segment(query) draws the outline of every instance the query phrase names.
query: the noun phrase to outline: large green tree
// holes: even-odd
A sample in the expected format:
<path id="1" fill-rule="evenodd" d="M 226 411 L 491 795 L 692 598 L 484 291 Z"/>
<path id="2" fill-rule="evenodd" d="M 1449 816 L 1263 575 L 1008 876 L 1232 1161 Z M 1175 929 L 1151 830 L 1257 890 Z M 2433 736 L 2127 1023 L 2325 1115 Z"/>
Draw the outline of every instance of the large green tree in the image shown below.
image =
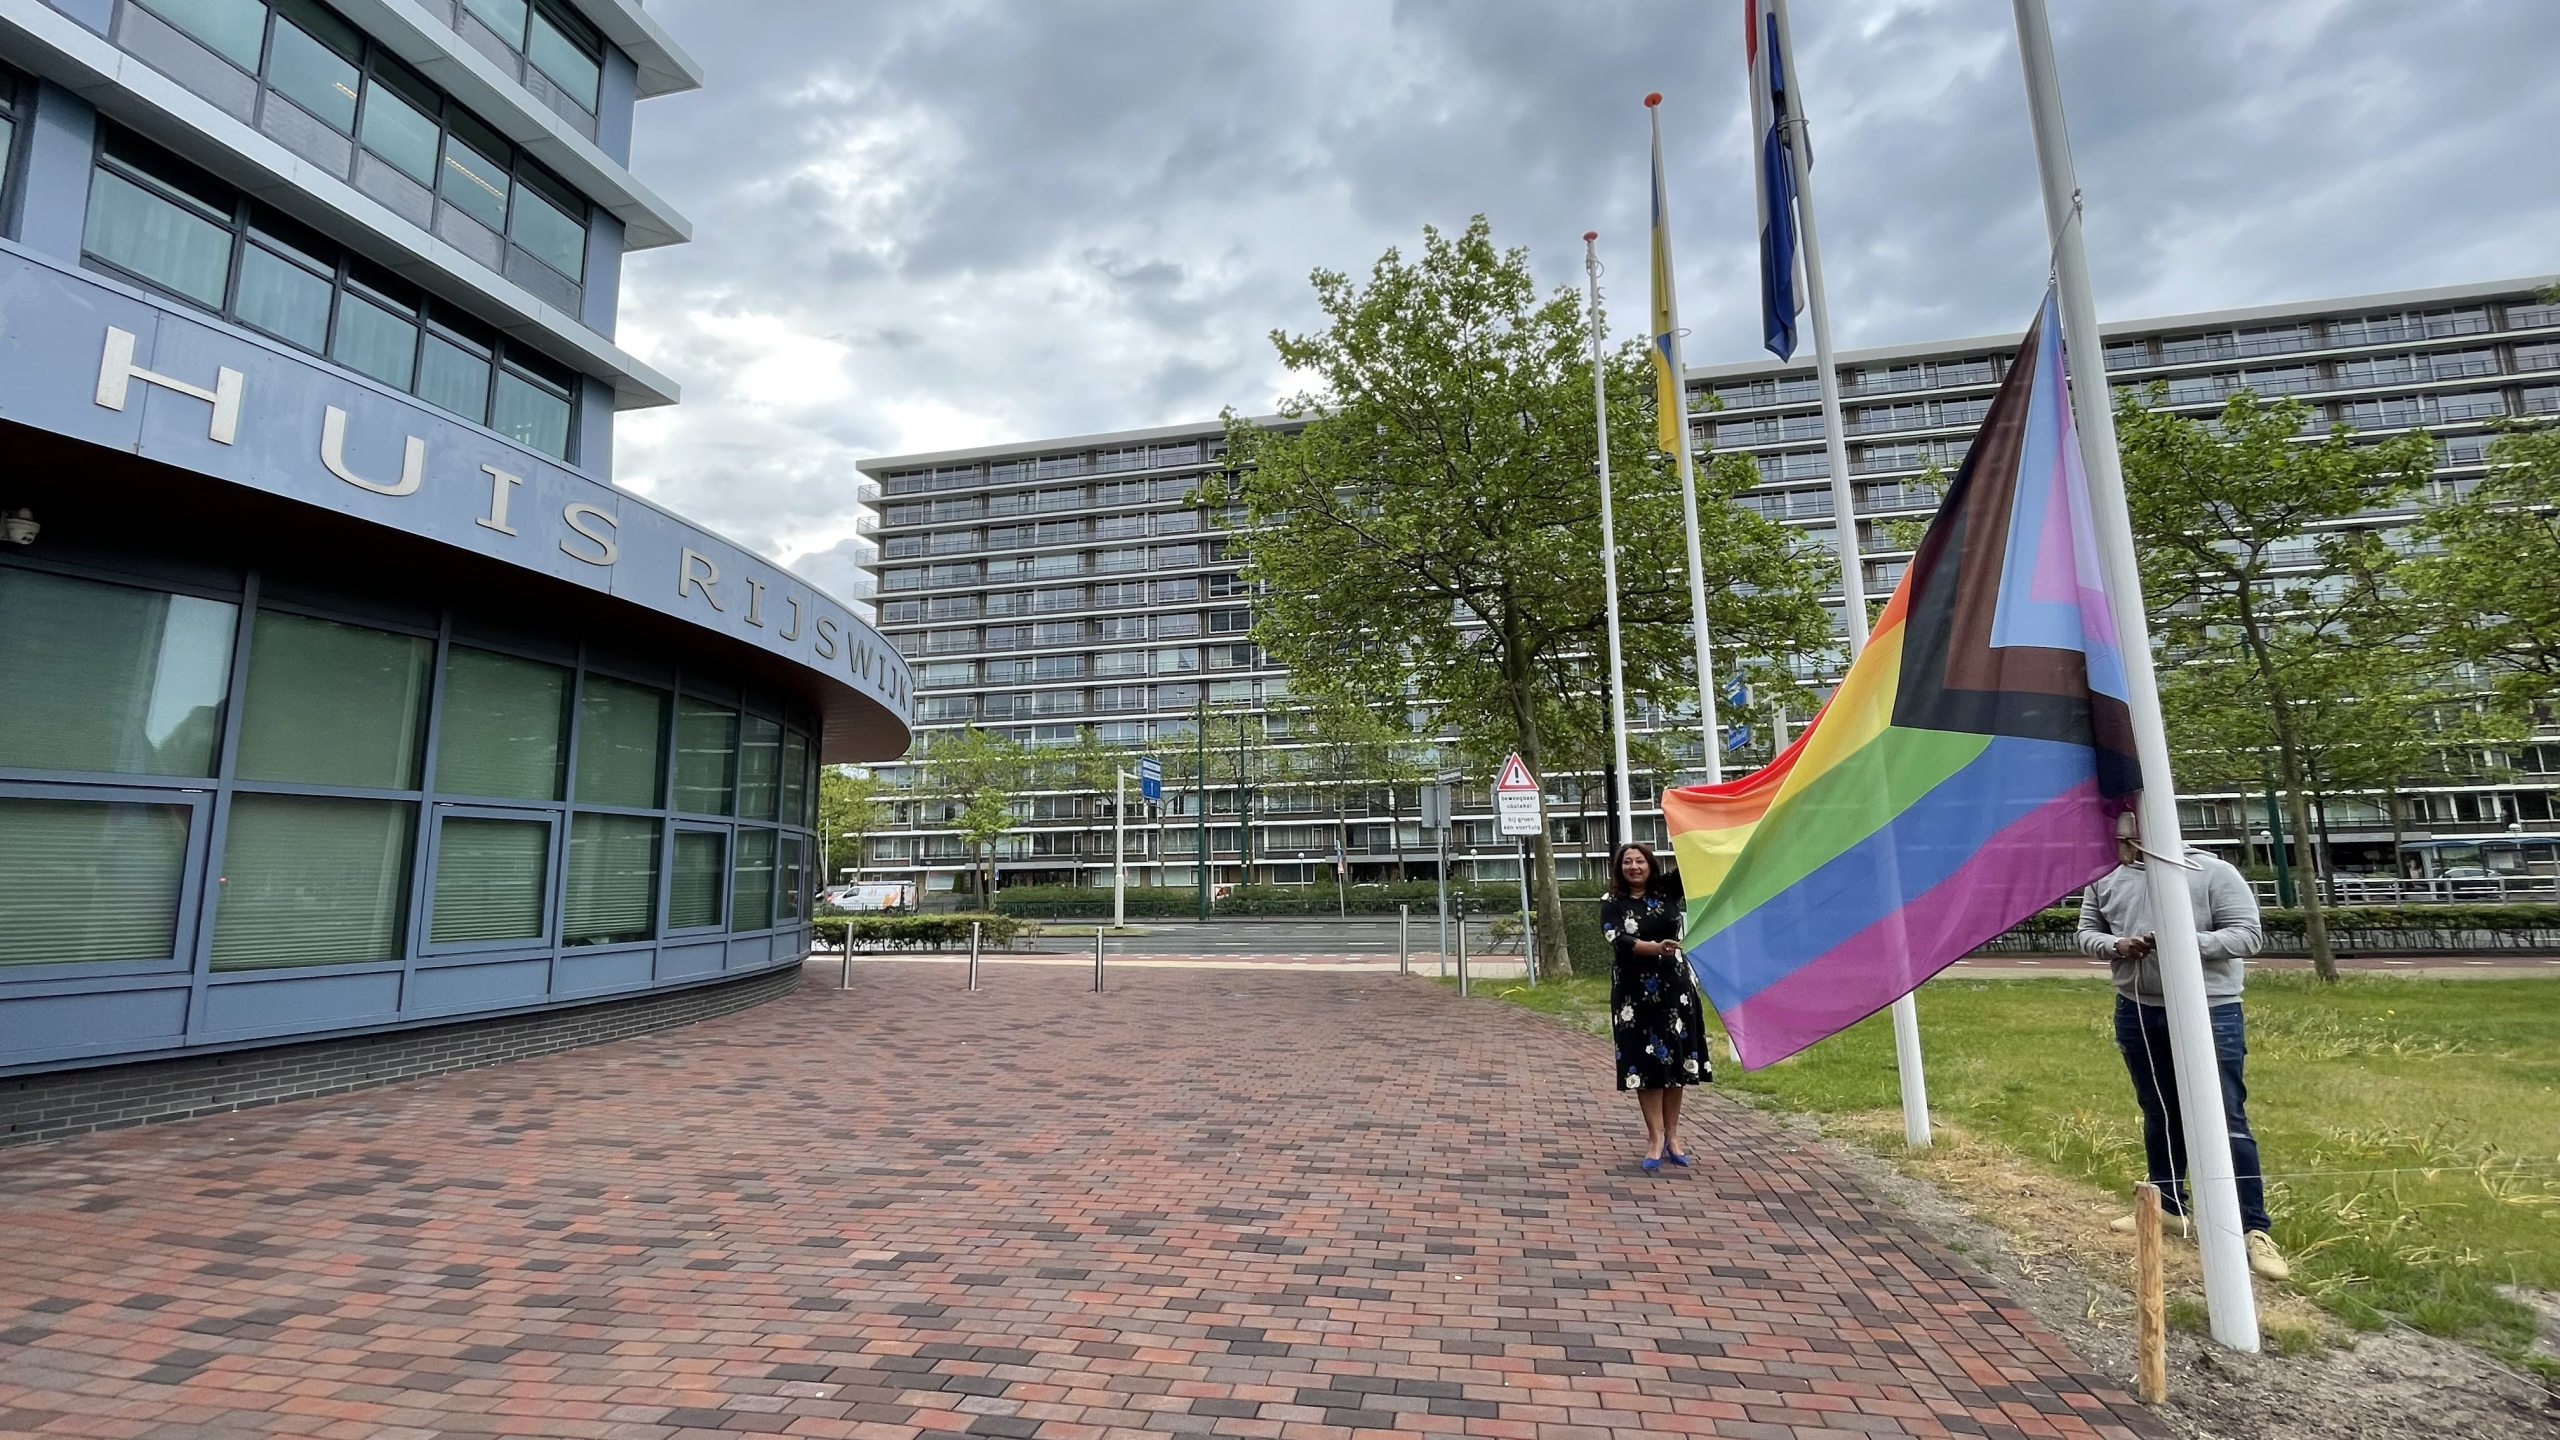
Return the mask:
<path id="1" fill-rule="evenodd" d="M 2512 431 L 2493 446 L 2488 473 L 2469 495 L 2431 507 L 2413 528 L 2428 549 L 2403 566 L 2402 586 L 2423 614 L 2425 628 L 2448 659 L 2476 666 L 2486 675 L 2507 712 L 2523 718 L 2560 697 L 2560 427 Z"/>
<path id="2" fill-rule="evenodd" d="M 1231 486 L 1247 508 L 1249 573 L 1264 586 L 1256 638 L 1293 670 L 1299 693 L 1333 691 L 1380 706 L 1419 702 L 1477 763 L 1512 749 L 1543 774 L 1550 730 L 1566 705 L 1597 690 L 1606 663 L 1590 342 L 1582 300 L 1568 288 L 1541 299 L 1524 250 L 1498 250 L 1481 215 L 1455 237 L 1426 228 L 1419 258 L 1390 249 L 1362 282 L 1322 269 L 1312 279 L 1327 325 L 1311 335 L 1273 334 L 1280 357 L 1308 386 L 1280 406 L 1294 426 L 1265 428 L 1230 416 Z M 1681 517 L 1669 459 L 1652 451 L 1654 390 L 1637 346 L 1624 346 L 1605 364 L 1629 697 L 1694 698 Z M 1818 567 L 1782 527 L 1728 502 L 1758 477 L 1747 463 L 1704 467 L 1699 498 L 1712 631 L 1722 656 L 1772 657 L 1829 646 Z M 1540 951 L 1568 970 L 1552 845 L 1542 832 L 1534 848 Z"/>
<path id="3" fill-rule="evenodd" d="M 2343 425 L 2318 438 L 2306 435 L 2310 411 L 2298 401 L 2265 402 L 2241 392 L 2210 422 L 2172 413 L 2156 389 L 2119 398 L 2118 425 L 2127 490 L 2154 627 L 2175 668 L 2209 670 L 2223 702 L 2192 717 L 2231 726 L 2254 715 L 2272 755 L 2302 875 L 2316 876 L 2309 808 L 2322 706 L 2354 706 L 2336 687 L 2375 646 L 2399 642 L 2369 618 L 2383 613 L 2395 553 L 2378 534 L 2346 524 L 2359 515 L 2395 507 L 2424 483 L 2432 467 L 2433 444 L 2422 432 L 2365 444 Z M 2306 939 L 2320 975 L 2336 975 L 2316 885 L 2305 885 Z M 2249 736 L 2197 736 L 2190 721 L 2188 749 L 2247 752 Z"/>
<path id="4" fill-rule="evenodd" d="M 864 864 L 866 837 L 888 825 L 888 811 L 881 798 L 885 785 L 875 773 L 858 767 L 829 765 L 820 770 L 819 819 L 821 852 L 826 885 L 836 884 L 841 871 Z"/>
<path id="5" fill-rule="evenodd" d="M 921 751 L 926 793 L 944 803 L 944 821 L 958 828 L 968 845 L 981 905 L 987 902 L 995 890 L 993 863 L 995 843 L 1018 824 L 1013 805 L 1017 796 L 1032 785 L 1035 763 L 1028 749 L 1005 734 L 973 725 L 934 733 Z"/>

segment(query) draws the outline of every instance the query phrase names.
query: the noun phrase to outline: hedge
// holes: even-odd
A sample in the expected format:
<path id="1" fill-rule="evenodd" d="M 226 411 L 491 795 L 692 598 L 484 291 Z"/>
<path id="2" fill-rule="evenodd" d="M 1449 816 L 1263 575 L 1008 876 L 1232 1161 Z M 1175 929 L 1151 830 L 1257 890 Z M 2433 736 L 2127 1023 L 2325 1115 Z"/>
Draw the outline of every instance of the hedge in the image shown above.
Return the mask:
<path id="1" fill-rule="evenodd" d="M 843 949 L 849 944 L 856 948 L 888 950 L 966 948 L 972 922 L 980 924 L 982 948 L 1009 949 L 1023 928 L 1016 917 L 980 912 L 938 914 L 871 914 L 818 916 L 810 922 L 816 939 L 826 948 Z"/>
<path id="2" fill-rule="evenodd" d="M 2323 910 L 2333 949 L 2342 953 L 2460 954 L 2482 951 L 2560 952 L 2560 904 L 2454 904 L 2332 907 Z M 2045 909 L 1981 948 L 1994 953 L 2076 953 L 2077 905 Z M 2260 922 L 2267 940 L 2263 954 L 2293 956 L 2307 953 L 2304 912 L 2297 907 L 2263 908 Z"/>

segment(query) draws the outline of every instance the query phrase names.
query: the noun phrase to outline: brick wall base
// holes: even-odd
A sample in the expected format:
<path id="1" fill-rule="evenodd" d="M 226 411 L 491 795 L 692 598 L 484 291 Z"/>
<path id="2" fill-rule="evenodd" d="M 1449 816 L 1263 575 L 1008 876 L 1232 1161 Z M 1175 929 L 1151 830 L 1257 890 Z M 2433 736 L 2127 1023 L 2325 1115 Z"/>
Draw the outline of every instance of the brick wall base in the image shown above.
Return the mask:
<path id="1" fill-rule="evenodd" d="M 601 1043 L 721 1016 L 788 994 L 801 982 L 800 965 L 672 992 L 604 1000 L 568 1008 L 363 1035 L 0 1079 L 0 1147 L 66 1138 L 95 1131 L 232 1112 L 284 1101 L 323 1096 Z"/>

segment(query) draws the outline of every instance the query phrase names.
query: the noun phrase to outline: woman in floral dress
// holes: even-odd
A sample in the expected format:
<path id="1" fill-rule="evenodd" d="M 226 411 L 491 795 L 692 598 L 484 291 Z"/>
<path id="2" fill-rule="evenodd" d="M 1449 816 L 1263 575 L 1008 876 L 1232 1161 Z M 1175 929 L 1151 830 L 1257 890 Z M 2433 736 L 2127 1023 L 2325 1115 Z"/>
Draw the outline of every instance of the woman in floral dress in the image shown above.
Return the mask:
<path id="1" fill-rule="evenodd" d="M 1615 851 L 1610 892 L 1601 906 L 1601 921 L 1613 951 L 1611 1003 L 1618 1089 L 1636 1091 L 1646 1130 L 1647 1152 L 1641 1163 L 1645 1172 L 1657 1171 L 1665 1160 L 1682 1168 L 1692 1163 L 1676 1142 L 1684 1086 L 1712 1080 L 1702 1005 L 1678 942 L 1683 922 L 1683 902 L 1674 882 L 1661 874 L 1650 849 L 1641 844 L 1627 843 Z"/>

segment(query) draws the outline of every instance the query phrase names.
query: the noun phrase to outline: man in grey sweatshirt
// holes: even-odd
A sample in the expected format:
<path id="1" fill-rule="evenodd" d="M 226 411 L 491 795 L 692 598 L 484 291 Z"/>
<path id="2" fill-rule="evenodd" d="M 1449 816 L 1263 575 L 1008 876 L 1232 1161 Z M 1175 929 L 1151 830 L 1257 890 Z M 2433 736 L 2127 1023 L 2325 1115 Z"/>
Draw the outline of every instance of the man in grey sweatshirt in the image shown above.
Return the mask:
<path id="1" fill-rule="evenodd" d="M 2114 1031 L 2141 1109 L 2148 1179 L 2160 1189 L 2164 1211 L 2175 1216 L 2188 1214 L 2186 1145 L 2173 1069 L 2147 870 L 2133 811 L 2118 819 L 2119 867 L 2093 882 L 2083 894 L 2077 941 L 2084 954 L 2109 961 L 2116 992 Z M 2243 1065 L 2246 1049 L 2242 1003 L 2245 960 L 2263 944 L 2259 910 L 2252 890 L 2233 866 L 2199 849 L 2185 852 L 2195 867 L 2184 873 L 2202 960 L 2246 1244 L 2254 1272 L 2271 1279 L 2286 1279 L 2290 1269 L 2270 1236 L 2258 1147 L 2246 1116 Z M 2130 1216 L 2115 1222 L 2119 1231 L 2132 1229 Z"/>

